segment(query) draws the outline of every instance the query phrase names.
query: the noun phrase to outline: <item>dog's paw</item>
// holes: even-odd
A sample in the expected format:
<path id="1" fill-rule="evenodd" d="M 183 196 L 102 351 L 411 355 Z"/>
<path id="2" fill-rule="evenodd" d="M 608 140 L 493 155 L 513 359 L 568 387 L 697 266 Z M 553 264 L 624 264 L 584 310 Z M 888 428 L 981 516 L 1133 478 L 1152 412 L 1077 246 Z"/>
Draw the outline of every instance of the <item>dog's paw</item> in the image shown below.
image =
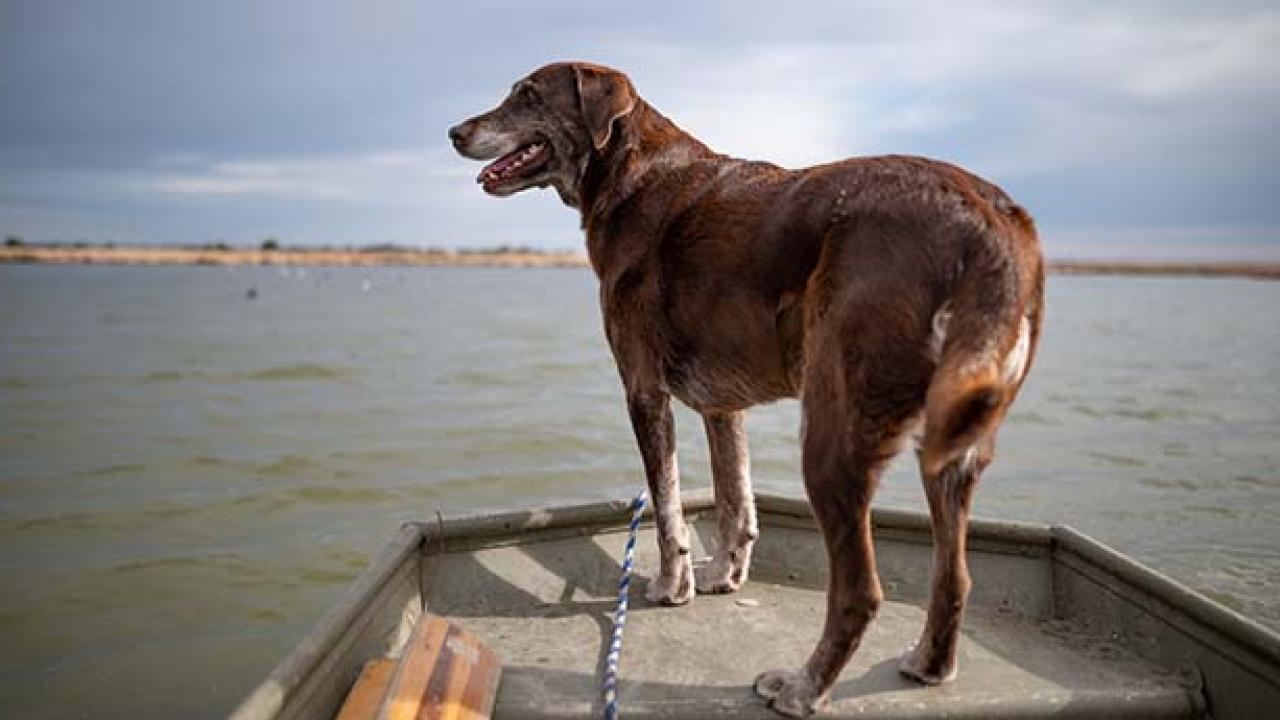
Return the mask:
<path id="1" fill-rule="evenodd" d="M 649 603 L 670 606 L 676 606 L 685 604 L 692 600 L 695 594 L 695 586 L 693 570 L 691 563 L 685 562 L 678 571 L 669 575 L 660 575 L 651 580 L 646 590 L 645 597 Z"/>
<path id="2" fill-rule="evenodd" d="M 728 553 L 718 553 L 703 565 L 695 567 L 696 589 L 698 593 L 707 594 L 719 594 L 736 592 L 745 581 L 747 573 L 745 566 L 740 566 L 734 562 Z"/>
<path id="3" fill-rule="evenodd" d="M 791 670 L 772 670 L 761 674 L 756 679 L 754 686 L 756 694 L 767 700 L 770 708 L 779 713 L 789 717 L 804 718 L 814 713 L 828 702 L 827 696 L 819 691 L 804 673 Z"/>
<path id="4" fill-rule="evenodd" d="M 935 686 L 954 680 L 957 674 L 957 664 L 954 659 L 936 658 L 931 656 L 935 654 L 923 643 L 919 643 L 909 648 L 902 656 L 899 663 L 899 671 L 902 675 L 928 686 Z"/>

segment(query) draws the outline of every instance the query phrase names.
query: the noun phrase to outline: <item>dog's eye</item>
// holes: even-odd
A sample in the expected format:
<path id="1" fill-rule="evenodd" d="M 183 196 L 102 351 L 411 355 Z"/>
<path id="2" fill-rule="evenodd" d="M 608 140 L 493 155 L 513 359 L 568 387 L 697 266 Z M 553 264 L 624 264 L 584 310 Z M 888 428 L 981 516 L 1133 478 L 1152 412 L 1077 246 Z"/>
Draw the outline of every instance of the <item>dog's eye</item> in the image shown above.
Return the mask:
<path id="1" fill-rule="evenodd" d="M 524 101 L 532 102 L 538 99 L 537 93 L 528 85 L 523 85 L 518 89 L 517 94 L 518 98 Z"/>

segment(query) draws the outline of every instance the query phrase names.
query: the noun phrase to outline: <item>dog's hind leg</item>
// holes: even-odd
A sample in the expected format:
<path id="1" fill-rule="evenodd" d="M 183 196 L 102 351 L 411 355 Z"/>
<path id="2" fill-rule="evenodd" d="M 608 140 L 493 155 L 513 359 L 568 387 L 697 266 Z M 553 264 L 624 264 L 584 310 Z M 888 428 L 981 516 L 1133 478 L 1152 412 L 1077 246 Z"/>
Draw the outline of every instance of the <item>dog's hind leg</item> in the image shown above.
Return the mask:
<path id="1" fill-rule="evenodd" d="M 960 635 L 959 630 L 971 584 L 965 555 L 967 526 L 973 496 L 982 470 L 990 462 L 992 442 L 982 442 L 982 449 L 974 447 L 961 458 L 948 464 L 940 471 L 930 474 L 922 467 L 923 479 L 932 521 L 934 551 L 933 556 L 933 577 L 925 627 L 919 640 L 902 658 L 899 668 L 903 674 L 927 685 L 936 685 L 953 679 L 957 671 L 957 650 Z"/>
<path id="2" fill-rule="evenodd" d="M 937 369 L 928 389 L 925 410 L 925 432 L 919 452 L 920 469 L 930 509 L 934 548 L 931 594 L 925 627 L 919 641 L 900 662 L 901 673 L 931 686 L 950 680 L 956 675 L 959 629 L 971 584 L 965 556 L 967 528 L 973 495 L 981 474 L 993 458 L 996 433 L 1028 370 L 1038 342 L 1044 277 L 1038 268 L 1028 279 L 1003 266 L 994 271 L 981 271 L 963 276 L 951 303 L 954 311 L 948 326 Z"/>
<path id="3" fill-rule="evenodd" d="M 914 380 L 903 386 L 891 380 L 883 370 L 857 365 L 819 373 L 811 365 L 806 371 L 804 391 L 803 467 L 806 490 L 826 544 L 829 569 L 826 618 L 819 642 L 800 670 L 768 671 L 757 678 L 755 688 L 777 712 L 794 717 L 805 717 L 826 702 L 830 689 L 860 643 L 864 633 L 879 609 L 883 596 L 876 569 L 870 514 L 871 498 L 885 464 L 895 454 L 908 419 L 917 414 L 922 394 Z M 819 353 L 823 365 L 842 365 L 846 356 L 838 347 Z M 899 369 L 890 361 L 883 368 Z"/>
<path id="4" fill-rule="evenodd" d="M 669 605 L 681 605 L 694 597 L 695 589 L 688 529 L 683 517 L 680 495 L 674 427 L 669 394 L 658 392 L 637 392 L 629 390 L 627 402 L 630 417 L 641 455 L 654 513 L 660 556 L 659 573 L 650 581 L 645 597 L 651 602 Z"/>
<path id="5" fill-rule="evenodd" d="M 719 542 L 711 561 L 706 565 L 695 569 L 698 592 L 707 593 L 735 592 L 747 579 L 753 543 L 759 534 L 751 485 L 747 437 L 744 425 L 745 412 L 730 412 L 705 412 L 703 416 L 709 447 L 715 495 Z"/>

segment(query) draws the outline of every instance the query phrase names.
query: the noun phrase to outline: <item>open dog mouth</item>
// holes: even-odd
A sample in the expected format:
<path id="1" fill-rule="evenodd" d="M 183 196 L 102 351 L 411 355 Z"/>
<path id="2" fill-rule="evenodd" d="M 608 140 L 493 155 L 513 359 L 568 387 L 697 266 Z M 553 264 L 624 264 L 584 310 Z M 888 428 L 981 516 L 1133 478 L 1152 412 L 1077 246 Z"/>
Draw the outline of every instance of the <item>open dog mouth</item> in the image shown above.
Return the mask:
<path id="1" fill-rule="evenodd" d="M 476 178 L 486 192 L 492 193 L 504 187 L 533 176 L 545 165 L 550 156 L 550 152 L 546 143 L 541 141 L 535 141 L 501 157 L 484 168 Z"/>

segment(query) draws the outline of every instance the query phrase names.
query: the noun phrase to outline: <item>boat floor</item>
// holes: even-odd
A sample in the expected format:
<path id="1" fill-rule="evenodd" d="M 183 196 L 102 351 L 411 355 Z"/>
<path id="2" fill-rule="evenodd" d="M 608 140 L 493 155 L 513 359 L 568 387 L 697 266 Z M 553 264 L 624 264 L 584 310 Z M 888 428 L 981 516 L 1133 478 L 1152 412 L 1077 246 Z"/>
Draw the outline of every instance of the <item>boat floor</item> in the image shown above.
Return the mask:
<path id="1" fill-rule="evenodd" d="M 1197 717 L 1192 695 L 1179 679 L 1137 657 L 1119 645 L 1090 637 L 1065 623 L 974 607 L 964 620 L 958 680 L 939 687 L 922 687 L 897 672 L 898 657 L 918 635 L 925 619 L 922 605 L 895 597 L 891 594 L 835 688 L 825 717 Z M 571 718 L 600 716 L 600 678 L 615 605 L 618 563 L 626 536 L 620 532 L 436 554 L 424 564 L 427 610 L 445 616 L 480 637 L 502 657 L 504 666 L 495 718 Z M 634 718 L 776 717 L 750 689 L 755 676 L 764 669 L 801 665 L 821 630 L 826 595 L 818 584 L 795 576 L 770 577 L 766 566 L 736 595 L 698 596 L 690 605 L 673 608 L 652 606 L 643 599 L 648 574 L 657 564 L 653 530 L 645 529 L 637 547 L 637 577 L 622 651 L 620 693 L 624 715 Z"/>

